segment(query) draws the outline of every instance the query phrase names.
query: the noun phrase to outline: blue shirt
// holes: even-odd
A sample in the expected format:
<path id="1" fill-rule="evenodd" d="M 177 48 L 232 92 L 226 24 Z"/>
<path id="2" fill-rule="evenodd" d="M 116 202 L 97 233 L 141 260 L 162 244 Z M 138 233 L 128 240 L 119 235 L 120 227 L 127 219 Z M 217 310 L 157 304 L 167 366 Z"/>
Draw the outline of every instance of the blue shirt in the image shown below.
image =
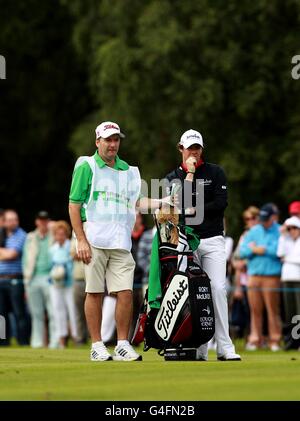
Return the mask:
<path id="1" fill-rule="evenodd" d="M 69 240 L 66 240 L 64 244 L 62 246 L 57 242 L 52 245 L 49 250 L 51 259 L 52 267 L 56 265 L 61 265 L 65 266 L 66 272 L 66 277 L 64 282 L 64 286 L 68 287 L 72 285 L 73 281 L 72 275 L 73 265 L 73 261 L 70 252 L 70 244 L 71 244 Z"/>
<path id="2" fill-rule="evenodd" d="M 23 229 L 19 227 L 9 236 L 6 237 L 5 244 L 5 249 L 13 249 L 17 251 L 18 255 L 16 259 L 10 260 L 0 260 L 0 275 L 21 274 L 22 272 L 22 262 L 21 264 L 22 257 L 22 253 L 26 237 L 26 233 Z"/>
<path id="3" fill-rule="evenodd" d="M 281 272 L 281 264 L 280 260 L 277 256 L 277 248 L 280 235 L 280 225 L 277 223 L 273 223 L 268 229 L 264 228 L 263 225 L 259 224 L 251 228 L 245 236 L 240 247 L 240 256 L 243 260 L 245 257 L 248 261 L 247 265 L 248 269 L 247 271 L 249 275 L 274 276 L 280 276 Z M 262 255 L 258 255 L 253 253 L 249 246 L 250 242 L 254 242 L 257 246 L 261 246 L 265 248 L 265 253 Z"/>

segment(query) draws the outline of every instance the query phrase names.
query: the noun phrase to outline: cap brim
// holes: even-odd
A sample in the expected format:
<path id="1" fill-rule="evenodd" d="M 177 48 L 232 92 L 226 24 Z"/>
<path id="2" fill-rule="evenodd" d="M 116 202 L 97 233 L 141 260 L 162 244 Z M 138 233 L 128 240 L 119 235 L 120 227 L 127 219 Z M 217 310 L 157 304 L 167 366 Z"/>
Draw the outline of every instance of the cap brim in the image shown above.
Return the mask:
<path id="1" fill-rule="evenodd" d="M 101 136 L 102 138 L 106 139 L 111 136 L 116 134 L 120 136 L 120 138 L 125 138 L 125 135 L 122 133 L 114 130 L 110 130 L 108 131 L 107 132 L 107 133 L 105 137 Z"/>
<path id="2" fill-rule="evenodd" d="M 263 222 L 268 221 L 271 217 L 273 215 L 267 216 L 263 216 L 259 215 L 259 220 Z"/>
<path id="3" fill-rule="evenodd" d="M 204 147 L 202 143 L 201 142 L 194 139 L 191 139 L 181 143 L 180 141 L 180 144 L 186 149 L 187 149 L 191 146 L 195 144 L 196 144 L 203 148 Z"/>

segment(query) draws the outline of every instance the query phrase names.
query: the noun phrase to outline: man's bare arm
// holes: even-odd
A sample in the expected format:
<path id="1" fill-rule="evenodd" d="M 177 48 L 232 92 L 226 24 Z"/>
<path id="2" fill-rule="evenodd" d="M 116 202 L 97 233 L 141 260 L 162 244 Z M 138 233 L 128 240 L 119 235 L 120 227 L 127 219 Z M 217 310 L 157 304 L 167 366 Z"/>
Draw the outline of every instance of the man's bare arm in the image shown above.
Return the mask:
<path id="1" fill-rule="evenodd" d="M 81 204 L 69 203 L 69 212 L 71 223 L 77 239 L 78 257 L 81 260 L 87 265 L 91 260 L 91 248 L 88 242 L 84 232 L 80 212 Z"/>
<path id="2" fill-rule="evenodd" d="M 161 205 L 165 205 L 174 206 L 178 205 L 178 197 L 176 194 L 174 197 L 168 196 L 161 199 L 155 199 L 144 197 L 142 197 L 137 201 L 136 206 L 137 210 L 141 211 L 142 212 L 149 209 L 152 211 L 156 211 L 155 210 L 160 208 Z"/>
<path id="3" fill-rule="evenodd" d="M 159 208 L 161 203 L 161 200 L 157 199 L 153 199 L 145 197 L 142 197 L 137 201 L 136 206 L 137 210 L 142 211 L 149 210 L 147 209 L 155 210 Z"/>
<path id="4" fill-rule="evenodd" d="M 11 249 L 3 248 L 1 246 L 0 251 L 0 260 L 13 260 L 17 258 L 18 257 L 18 253 L 15 249 Z"/>

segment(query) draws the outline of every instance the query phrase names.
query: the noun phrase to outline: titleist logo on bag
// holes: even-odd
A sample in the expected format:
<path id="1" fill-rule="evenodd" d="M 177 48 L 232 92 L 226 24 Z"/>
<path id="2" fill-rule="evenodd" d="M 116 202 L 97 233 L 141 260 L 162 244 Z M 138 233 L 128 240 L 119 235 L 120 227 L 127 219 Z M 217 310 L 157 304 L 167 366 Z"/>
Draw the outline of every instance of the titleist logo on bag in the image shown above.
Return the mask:
<path id="1" fill-rule="evenodd" d="M 165 341 L 169 340 L 178 316 L 183 306 L 187 299 L 189 294 L 188 289 L 188 279 L 186 275 L 176 274 L 173 278 L 164 297 L 159 311 L 156 318 L 155 323 L 155 329 L 158 335 Z"/>

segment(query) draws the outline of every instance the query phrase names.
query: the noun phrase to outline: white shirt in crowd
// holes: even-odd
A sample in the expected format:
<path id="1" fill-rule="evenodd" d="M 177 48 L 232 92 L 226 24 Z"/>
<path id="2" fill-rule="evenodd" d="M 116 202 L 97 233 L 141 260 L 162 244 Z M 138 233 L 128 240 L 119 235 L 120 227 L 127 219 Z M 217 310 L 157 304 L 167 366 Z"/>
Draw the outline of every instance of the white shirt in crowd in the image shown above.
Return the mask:
<path id="1" fill-rule="evenodd" d="M 282 281 L 300 281 L 300 237 L 295 241 L 288 235 L 281 235 L 279 239 L 278 247 L 277 252 L 277 257 L 284 258 L 284 262 L 282 267 L 281 278 Z"/>

